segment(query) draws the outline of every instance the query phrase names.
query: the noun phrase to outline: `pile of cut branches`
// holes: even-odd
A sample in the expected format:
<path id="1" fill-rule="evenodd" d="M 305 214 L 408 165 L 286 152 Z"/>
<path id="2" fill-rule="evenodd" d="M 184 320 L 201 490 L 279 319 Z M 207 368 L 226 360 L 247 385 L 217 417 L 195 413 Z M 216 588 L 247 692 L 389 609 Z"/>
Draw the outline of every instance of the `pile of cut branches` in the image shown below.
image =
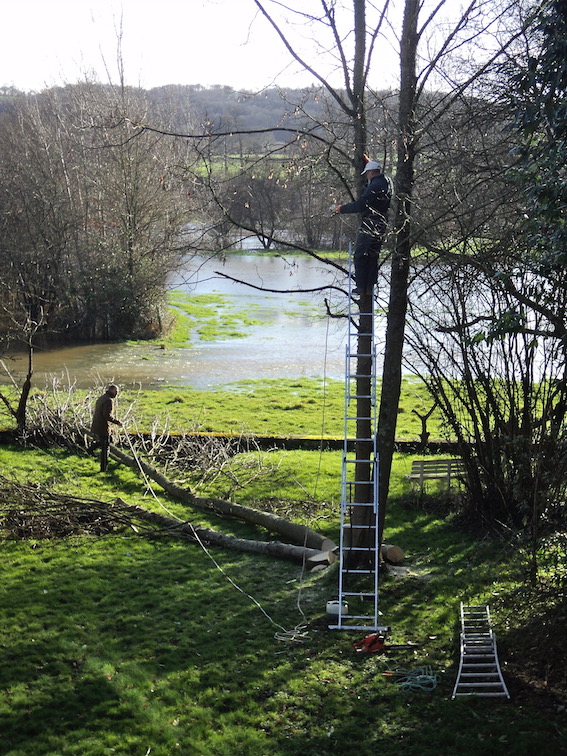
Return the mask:
<path id="1" fill-rule="evenodd" d="M 0 534 L 6 538 L 27 539 L 46 539 L 67 537 L 73 535 L 105 535 L 127 527 L 139 530 L 143 527 L 138 518 L 133 518 L 131 510 L 120 499 L 113 503 L 107 503 L 92 499 L 80 498 L 64 494 L 59 494 L 33 484 L 23 484 L 0 476 Z"/>
<path id="2" fill-rule="evenodd" d="M 130 505 L 118 498 L 112 503 L 80 498 L 54 492 L 35 485 L 26 485 L 0 477 L 0 537 L 23 539 L 59 538 L 74 535 L 105 535 L 121 529 L 129 528 L 137 534 L 148 537 L 171 537 L 184 539 L 201 544 L 213 544 L 224 548 L 252 553 L 260 553 L 301 563 L 321 554 L 321 550 L 275 541 L 258 541 L 238 538 L 146 510 L 136 505 Z M 236 509 L 236 505 L 216 500 L 217 505 L 225 504 Z M 278 519 L 270 515 L 263 515 L 278 524 Z M 309 531 L 304 528 L 305 538 Z M 314 532 L 312 537 L 321 538 Z M 113 447 L 115 455 L 120 453 Z M 264 514 L 256 512 L 257 517 Z"/>

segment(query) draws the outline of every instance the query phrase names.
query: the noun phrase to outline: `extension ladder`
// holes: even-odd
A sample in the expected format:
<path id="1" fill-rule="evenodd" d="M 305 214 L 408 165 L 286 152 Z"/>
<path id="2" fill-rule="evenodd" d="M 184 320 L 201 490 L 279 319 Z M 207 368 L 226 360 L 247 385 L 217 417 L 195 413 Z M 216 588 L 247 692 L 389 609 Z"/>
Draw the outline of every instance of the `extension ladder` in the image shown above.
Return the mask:
<path id="1" fill-rule="evenodd" d="M 464 605 L 461 601 L 460 610 L 461 619 L 460 650 L 460 663 L 457 678 L 452 695 L 453 699 L 459 696 L 473 696 L 510 698 L 505 682 L 502 675 L 497 653 L 496 638 L 491 625 L 490 611 L 488 605 Z"/>
<path id="2" fill-rule="evenodd" d="M 348 330 L 345 365 L 344 438 L 342 466 L 339 561 L 338 613 L 335 624 L 329 624 L 329 629 L 345 629 L 375 631 L 386 631 L 390 628 L 379 625 L 379 563 L 378 457 L 376 439 L 376 352 L 374 340 L 374 296 L 370 297 L 372 311 L 362 313 L 353 307 L 352 288 L 352 246 L 349 250 L 349 283 Z M 360 399 L 369 409 L 359 415 Z"/>

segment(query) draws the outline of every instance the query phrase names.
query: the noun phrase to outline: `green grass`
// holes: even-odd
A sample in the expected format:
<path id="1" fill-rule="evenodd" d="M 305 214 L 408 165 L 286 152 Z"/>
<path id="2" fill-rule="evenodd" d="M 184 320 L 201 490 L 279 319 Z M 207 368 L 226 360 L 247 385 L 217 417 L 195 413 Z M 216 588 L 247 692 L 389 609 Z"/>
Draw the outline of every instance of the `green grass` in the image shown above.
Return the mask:
<path id="1" fill-rule="evenodd" d="M 380 656 L 357 655 L 351 646 L 357 634 L 326 630 L 325 602 L 336 593 L 336 569 L 308 575 L 295 565 L 263 557 L 239 554 L 173 541 L 148 541 L 129 530 L 98 538 L 86 536 L 50 541 L 2 541 L 3 578 L 0 587 L 0 639 L 3 655 L 0 690 L 0 754 L 7 756 L 100 756 L 104 754 L 211 756 L 308 756 L 322 752 L 366 756 L 397 749 L 406 754 L 562 754 L 565 697 L 531 688 L 521 676 L 522 660 L 513 667 L 505 664 L 514 651 L 512 629 L 503 623 L 505 598 L 517 584 L 520 566 L 516 550 L 458 530 L 454 517 L 404 505 L 408 498 L 403 478 L 411 459 L 396 456 L 393 479 L 398 497 L 389 510 L 386 538 L 406 549 L 408 571 L 403 577 L 385 576 L 380 592 L 384 621 L 392 626 L 391 643 L 420 642 L 419 649 Z M 250 526 L 226 522 L 171 501 L 159 491 L 152 497 L 134 473 L 111 462 L 109 474 L 98 474 L 96 460 L 59 451 L 0 447 L 0 472 L 11 477 L 109 501 L 120 495 L 126 501 L 248 537 L 266 537 Z M 235 501 L 269 501 L 276 495 L 286 499 L 295 517 L 333 535 L 338 531 L 337 486 L 340 452 L 264 453 L 260 472 L 234 494 Z M 513 698 L 512 702 L 449 700 L 456 671 L 458 600 L 494 603 L 501 658 Z M 381 675 L 389 667 L 415 668 L 428 664 L 439 677 L 438 687 L 430 693 L 404 693 Z M 275 637 L 300 625 L 307 633 L 302 644 Z"/>
<path id="2" fill-rule="evenodd" d="M 204 341 L 212 341 L 230 338 L 239 338 L 246 335 L 246 328 L 256 325 L 261 325 L 263 321 L 254 318 L 239 310 L 231 303 L 229 298 L 218 295 L 190 295 L 180 291 L 172 291 L 168 298 L 169 304 L 188 318 L 199 338 Z"/>
<path id="3" fill-rule="evenodd" d="M 188 294 L 178 289 L 168 293 L 168 304 L 170 308 L 171 325 L 167 334 L 157 339 L 131 343 L 146 345 L 156 344 L 169 347 L 190 347 L 194 345 L 195 340 L 212 341 L 245 337 L 252 326 L 261 325 L 266 321 L 250 316 L 249 311 L 243 312 L 227 297 L 214 294 Z"/>
<path id="4" fill-rule="evenodd" d="M 272 436 L 343 437 L 344 386 L 342 381 L 313 378 L 247 380 L 203 390 L 190 387 L 165 387 L 153 390 L 139 390 L 127 386 L 122 389 L 117 400 L 117 415 L 126 421 L 126 427 L 130 432 L 151 430 L 157 417 L 159 425 L 175 432 L 195 431 L 239 434 L 244 433 Z M 404 378 L 397 424 L 397 438 L 409 441 L 418 440 L 422 424 L 413 410 L 426 414 L 432 403 L 423 385 L 410 378 Z M 441 414 L 436 410 L 429 419 L 427 426 L 432 438 L 444 437 Z M 0 428 L 9 428 L 14 424 L 4 405 L 0 403 Z M 93 395 L 81 390 L 73 390 L 74 402 L 92 401 Z M 32 390 L 31 403 L 34 396 L 46 397 L 48 403 L 59 406 L 58 400 L 42 391 Z M 1 392 L 17 404 L 17 395 L 12 386 L 3 386 Z M 90 411 L 90 405 L 83 408 L 87 416 Z"/>
<path id="5" fill-rule="evenodd" d="M 174 429 L 226 433 L 250 433 L 279 436 L 343 436 L 344 386 L 343 381 L 306 378 L 299 379 L 248 380 L 206 390 L 190 388 L 164 388 L 157 391 L 122 392 L 119 400 L 122 406 L 135 400 L 133 414 L 140 429 L 149 427 L 157 416 Z M 425 415 L 432 403 L 423 385 L 410 378 L 403 381 L 396 435 L 401 439 L 418 440 L 422 424 L 413 409 Z M 442 437 L 443 429 L 440 413 L 435 411 L 427 422 L 432 438 Z"/>

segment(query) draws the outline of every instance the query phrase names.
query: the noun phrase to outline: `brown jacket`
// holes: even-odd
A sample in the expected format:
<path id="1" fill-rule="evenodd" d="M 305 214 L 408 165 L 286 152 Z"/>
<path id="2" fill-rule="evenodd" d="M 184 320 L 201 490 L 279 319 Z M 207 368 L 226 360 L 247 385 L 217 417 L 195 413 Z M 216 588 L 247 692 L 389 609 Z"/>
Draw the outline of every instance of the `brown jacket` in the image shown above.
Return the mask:
<path id="1" fill-rule="evenodd" d="M 100 437 L 107 437 L 110 433 L 110 424 L 121 425 L 120 421 L 113 417 L 114 403 L 113 397 L 109 394 L 105 392 L 96 402 L 91 425 L 91 431 L 96 435 Z"/>

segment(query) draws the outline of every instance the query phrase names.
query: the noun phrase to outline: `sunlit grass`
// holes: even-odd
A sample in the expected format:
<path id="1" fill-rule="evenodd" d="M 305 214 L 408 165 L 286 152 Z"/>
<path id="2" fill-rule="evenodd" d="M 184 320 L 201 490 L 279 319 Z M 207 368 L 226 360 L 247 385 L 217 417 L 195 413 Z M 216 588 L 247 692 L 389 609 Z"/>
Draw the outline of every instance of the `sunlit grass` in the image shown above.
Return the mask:
<path id="1" fill-rule="evenodd" d="M 510 589 L 517 574 L 516 551 L 473 538 L 456 528 L 452 520 L 421 508 L 406 508 L 399 499 L 389 505 L 387 538 L 406 549 L 407 577 L 384 576 L 381 591 L 381 616 L 392 628 L 391 643 L 418 642 L 418 649 L 381 656 L 356 655 L 352 645 L 358 634 L 327 631 L 324 603 L 336 593 L 336 569 L 306 575 L 300 566 L 264 557 L 245 555 L 173 540 L 149 541 L 128 530 L 103 537 L 78 537 L 52 541 L 2 541 L 3 580 L 0 584 L 0 639 L 4 658 L 0 673 L 0 721 L 3 753 L 12 756 L 128 754 L 234 756 L 300 756 L 332 750 L 345 756 L 367 756 L 401 747 L 409 755 L 562 752 L 561 713 L 548 708 L 535 718 L 528 691 L 522 691 L 520 703 L 449 701 L 456 670 L 458 600 L 491 600 Z M 173 502 L 157 490 L 154 497 L 135 473 L 112 462 L 107 476 L 98 474 L 96 460 L 59 451 L 0 447 L 0 470 L 15 478 L 111 501 L 117 496 L 152 509 L 169 510 L 181 518 L 254 537 L 262 536 L 249 526 L 234 525 Z M 340 452 L 263 452 L 260 475 L 234 493 L 235 500 L 262 501 L 289 496 L 292 516 L 332 535 L 338 528 L 336 481 L 340 466 Z M 439 677 L 438 687 L 431 693 L 405 693 L 381 675 L 387 668 L 414 668 L 428 664 Z M 307 633 L 300 643 L 276 638 L 298 626 Z M 393 478 L 401 482 L 408 461 L 397 455 Z M 506 634 L 500 634 L 502 661 L 506 660 Z M 307 498 L 317 505 L 310 511 L 303 506 Z"/>
<path id="2" fill-rule="evenodd" d="M 254 433 L 261 435 L 287 436 L 294 435 L 343 437 L 344 429 L 344 388 L 342 380 L 300 379 L 248 380 L 204 390 L 189 388 L 164 388 L 157 391 L 143 391 L 136 395 L 135 415 L 140 428 L 148 427 L 155 417 L 166 418 L 173 430 L 198 430 L 210 432 Z M 421 432 L 421 421 L 413 410 L 425 415 L 433 404 L 424 386 L 406 378 L 403 382 L 396 436 L 408 440 L 417 440 Z M 441 415 L 435 411 L 428 421 L 428 430 L 433 438 L 442 436 Z M 124 391 L 119 400 L 124 404 L 130 397 Z"/>

